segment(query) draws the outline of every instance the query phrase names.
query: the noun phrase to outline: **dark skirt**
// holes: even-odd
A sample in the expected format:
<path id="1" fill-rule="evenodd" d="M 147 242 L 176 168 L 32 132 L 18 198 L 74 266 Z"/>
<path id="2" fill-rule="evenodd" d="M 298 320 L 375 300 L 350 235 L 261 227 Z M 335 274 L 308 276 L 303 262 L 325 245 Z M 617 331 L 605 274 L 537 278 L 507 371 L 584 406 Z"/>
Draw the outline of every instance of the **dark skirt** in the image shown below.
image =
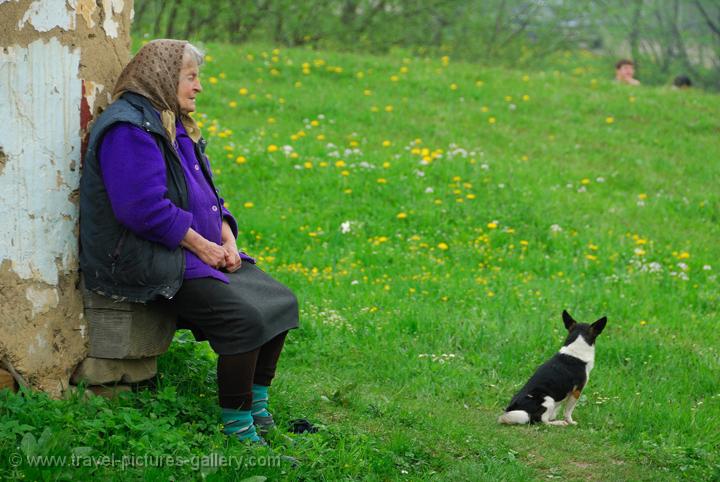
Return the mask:
<path id="1" fill-rule="evenodd" d="M 197 342 L 207 340 L 216 354 L 225 355 L 243 353 L 254 350 L 281 333 L 298 327 L 298 302 L 293 292 L 250 262 L 245 261 L 240 269 L 233 273 L 225 273 L 231 283 L 227 284 L 213 278 L 204 278 L 184 280 L 180 289 L 170 303 L 178 315 L 177 329 L 191 329 Z"/>

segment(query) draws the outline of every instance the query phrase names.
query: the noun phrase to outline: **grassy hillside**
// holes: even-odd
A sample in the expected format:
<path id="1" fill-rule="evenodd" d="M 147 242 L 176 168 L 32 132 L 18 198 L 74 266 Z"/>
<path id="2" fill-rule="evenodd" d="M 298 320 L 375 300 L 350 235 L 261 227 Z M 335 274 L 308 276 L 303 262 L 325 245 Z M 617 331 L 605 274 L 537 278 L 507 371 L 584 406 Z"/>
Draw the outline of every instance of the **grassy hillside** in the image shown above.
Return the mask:
<path id="1" fill-rule="evenodd" d="M 720 331 L 718 327 L 720 176 L 719 97 L 699 92 L 616 85 L 582 65 L 592 59 L 572 58 L 570 71 L 524 72 L 482 68 L 444 58 L 375 57 L 247 46 L 208 45 L 198 114 L 222 195 L 240 223 L 239 247 L 258 258 L 258 265 L 292 288 L 301 300 L 301 328 L 290 333 L 271 395 L 271 407 L 279 422 L 303 416 L 325 427 L 319 434 L 296 437 L 296 445 L 276 448 L 303 461 L 301 467 L 204 468 L 209 480 L 241 480 L 252 475 L 307 480 L 367 479 L 458 480 L 703 480 L 720 478 Z M 188 343 L 186 332 L 162 359 L 159 392 L 125 396 L 116 401 L 49 401 L 43 396 L 0 395 L 0 456 L 5 459 L 49 429 L 33 451 L 44 454 L 69 454 L 70 447 L 90 455 L 130 454 L 247 456 L 256 453 L 218 434 L 213 354 L 205 344 Z M 564 330 L 560 315 L 563 308 L 589 323 L 606 314 L 609 323 L 598 341 L 595 370 L 575 412 L 576 428 L 497 426 L 496 417 L 537 366 L 560 348 Z M 194 467 L 114 467 L 42 469 L 21 466 L 18 470 L 32 480 L 43 472 L 157 479 L 198 477 Z"/>

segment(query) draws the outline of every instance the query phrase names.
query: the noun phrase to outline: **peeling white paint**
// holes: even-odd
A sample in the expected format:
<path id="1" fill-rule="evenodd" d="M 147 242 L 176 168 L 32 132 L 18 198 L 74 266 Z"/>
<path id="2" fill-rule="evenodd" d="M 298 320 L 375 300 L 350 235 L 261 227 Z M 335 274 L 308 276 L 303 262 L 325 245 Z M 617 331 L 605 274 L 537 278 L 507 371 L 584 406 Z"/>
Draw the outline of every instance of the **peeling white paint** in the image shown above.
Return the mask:
<path id="1" fill-rule="evenodd" d="M 0 104 L 3 124 L 0 130 L 0 145 L 7 158 L 0 179 L 0 259 L 10 259 L 14 273 L 25 279 L 33 278 L 51 285 L 58 284 L 58 269 L 66 272 L 76 269 L 77 239 L 75 231 L 79 208 L 70 200 L 70 194 L 79 187 L 81 82 L 78 76 L 80 53 L 52 38 L 48 43 L 38 40 L 23 48 L 12 46 L 7 48 L 7 54 L 0 50 Z"/>
<path id="2" fill-rule="evenodd" d="M 48 344 L 42 334 L 38 333 L 35 338 L 34 342 L 29 344 L 27 350 L 28 355 L 33 355 L 36 351 L 36 347 L 40 353 L 45 353 L 44 349 Z"/>
<path id="3" fill-rule="evenodd" d="M 16 1 L 16 2 L 20 0 L 0 0 L 0 5 L 9 1 Z"/>
<path id="4" fill-rule="evenodd" d="M 97 5 L 95 0 L 77 0 L 77 14 L 83 17 L 89 29 L 93 29 L 95 27 L 95 23 L 91 15 L 95 12 Z"/>
<path id="5" fill-rule="evenodd" d="M 86 334 L 87 326 L 84 324 L 83 324 L 79 326 L 80 334 L 82 338 L 85 338 Z"/>
<path id="6" fill-rule="evenodd" d="M 52 309 L 56 308 L 59 303 L 59 296 L 57 290 L 53 288 L 39 288 L 31 286 L 26 289 L 26 297 L 32 304 L 32 317 L 34 317 L 38 314 L 46 313 Z"/>
<path id="7" fill-rule="evenodd" d="M 75 18 L 76 0 L 36 0 L 30 6 L 18 24 L 18 29 L 22 30 L 28 22 L 32 26 L 39 32 L 47 32 L 56 27 L 66 30 L 74 30 L 76 25 Z"/>
<path id="8" fill-rule="evenodd" d="M 112 38 L 117 38 L 120 26 L 118 21 L 114 20 L 114 14 L 123 12 L 124 6 L 124 0 L 103 0 L 103 9 L 105 13 L 105 19 L 103 23 L 103 28 L 108 36 Z"/>
<path id="9" fill-rule="evenodd" d="M 85 95 L 90 111 L 94 112 L 97 95 L 105 89 L 104 85 L 90 81 L 85 81 Z"/>

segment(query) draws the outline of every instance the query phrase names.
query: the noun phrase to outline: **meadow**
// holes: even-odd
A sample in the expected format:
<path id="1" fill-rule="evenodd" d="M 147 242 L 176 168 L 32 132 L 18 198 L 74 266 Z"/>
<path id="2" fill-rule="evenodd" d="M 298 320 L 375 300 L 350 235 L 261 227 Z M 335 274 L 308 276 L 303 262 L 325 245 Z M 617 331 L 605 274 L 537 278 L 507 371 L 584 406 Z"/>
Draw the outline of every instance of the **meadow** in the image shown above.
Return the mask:
<path id="1" fill-rule="evenodd" d="M 720 480 L 720 333 L 718 329 L 720 177 L 720 97 L 699 91 L 617 85 L 589 54 L 567 53 L 545 70 L 516 71 L 455 62 L 451 57 L 428 57 L 400 51 L 381 57 L 266 46 L 207 44 L 197 113 L 220 192 L 240 223 L 239 247 L 257 258 L 259 266 L 296 291 L 301 304 L 301 328 L 290 333 L 271 393 L 271 410 L 281 425 L 301 416 L 321 427 L 317 434 L 294 435 L 295 444 L 276 444 L 275 451 L 299 458 L 300 467 L 86 467 L 12 467 L 4 462 L 14 452 L 54 455 L 145 454 L 187 456 L 262 454 L 220 434 L 213 354 L 207 345 L 194 343 L 188 332 L 179 332 L 169 352 L 161 358 L 157 390 L 124 395 L 113 401 L 77 394 L 58 402 L 40 394 L 0 394 L 0 476 L 55 481 L 94 475 L 103 479 L 312 480 Z M 558 350 L 564 338 L 563 308 L 585 323 L 607 315 L 609 324 L 598 340 L 595 368 L 575 412 L 575 427 L 499 426 L 495 419 L 537 366 Z"/>

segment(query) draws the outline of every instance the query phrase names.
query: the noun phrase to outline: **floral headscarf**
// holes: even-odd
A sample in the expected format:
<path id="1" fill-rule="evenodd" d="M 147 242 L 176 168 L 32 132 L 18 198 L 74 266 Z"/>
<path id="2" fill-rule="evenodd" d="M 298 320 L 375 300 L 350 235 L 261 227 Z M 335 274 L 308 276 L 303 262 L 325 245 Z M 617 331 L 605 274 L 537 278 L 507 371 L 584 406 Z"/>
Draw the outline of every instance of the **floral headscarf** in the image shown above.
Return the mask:
<path id="1" fill-rule="evenodd" d="M 201 133 L 197 123 L 188 115 L 181 112 L 178 100 L 177 93 L 180 72 L 182 68 L 185 48 L 187 41 L 167 39 L 159 39 L 151 41 L 142 47 L 123 70 L 114 88 L 113 95 L 115 100 L 126 91 L 137 93 L 146 97 L 161 114 L 162 123 L 170 139 L 174 144 L 176 135 L 175 123 L 177 118 L 181 120 L 190 138 L 196 143 L 200 138 Z"/>

